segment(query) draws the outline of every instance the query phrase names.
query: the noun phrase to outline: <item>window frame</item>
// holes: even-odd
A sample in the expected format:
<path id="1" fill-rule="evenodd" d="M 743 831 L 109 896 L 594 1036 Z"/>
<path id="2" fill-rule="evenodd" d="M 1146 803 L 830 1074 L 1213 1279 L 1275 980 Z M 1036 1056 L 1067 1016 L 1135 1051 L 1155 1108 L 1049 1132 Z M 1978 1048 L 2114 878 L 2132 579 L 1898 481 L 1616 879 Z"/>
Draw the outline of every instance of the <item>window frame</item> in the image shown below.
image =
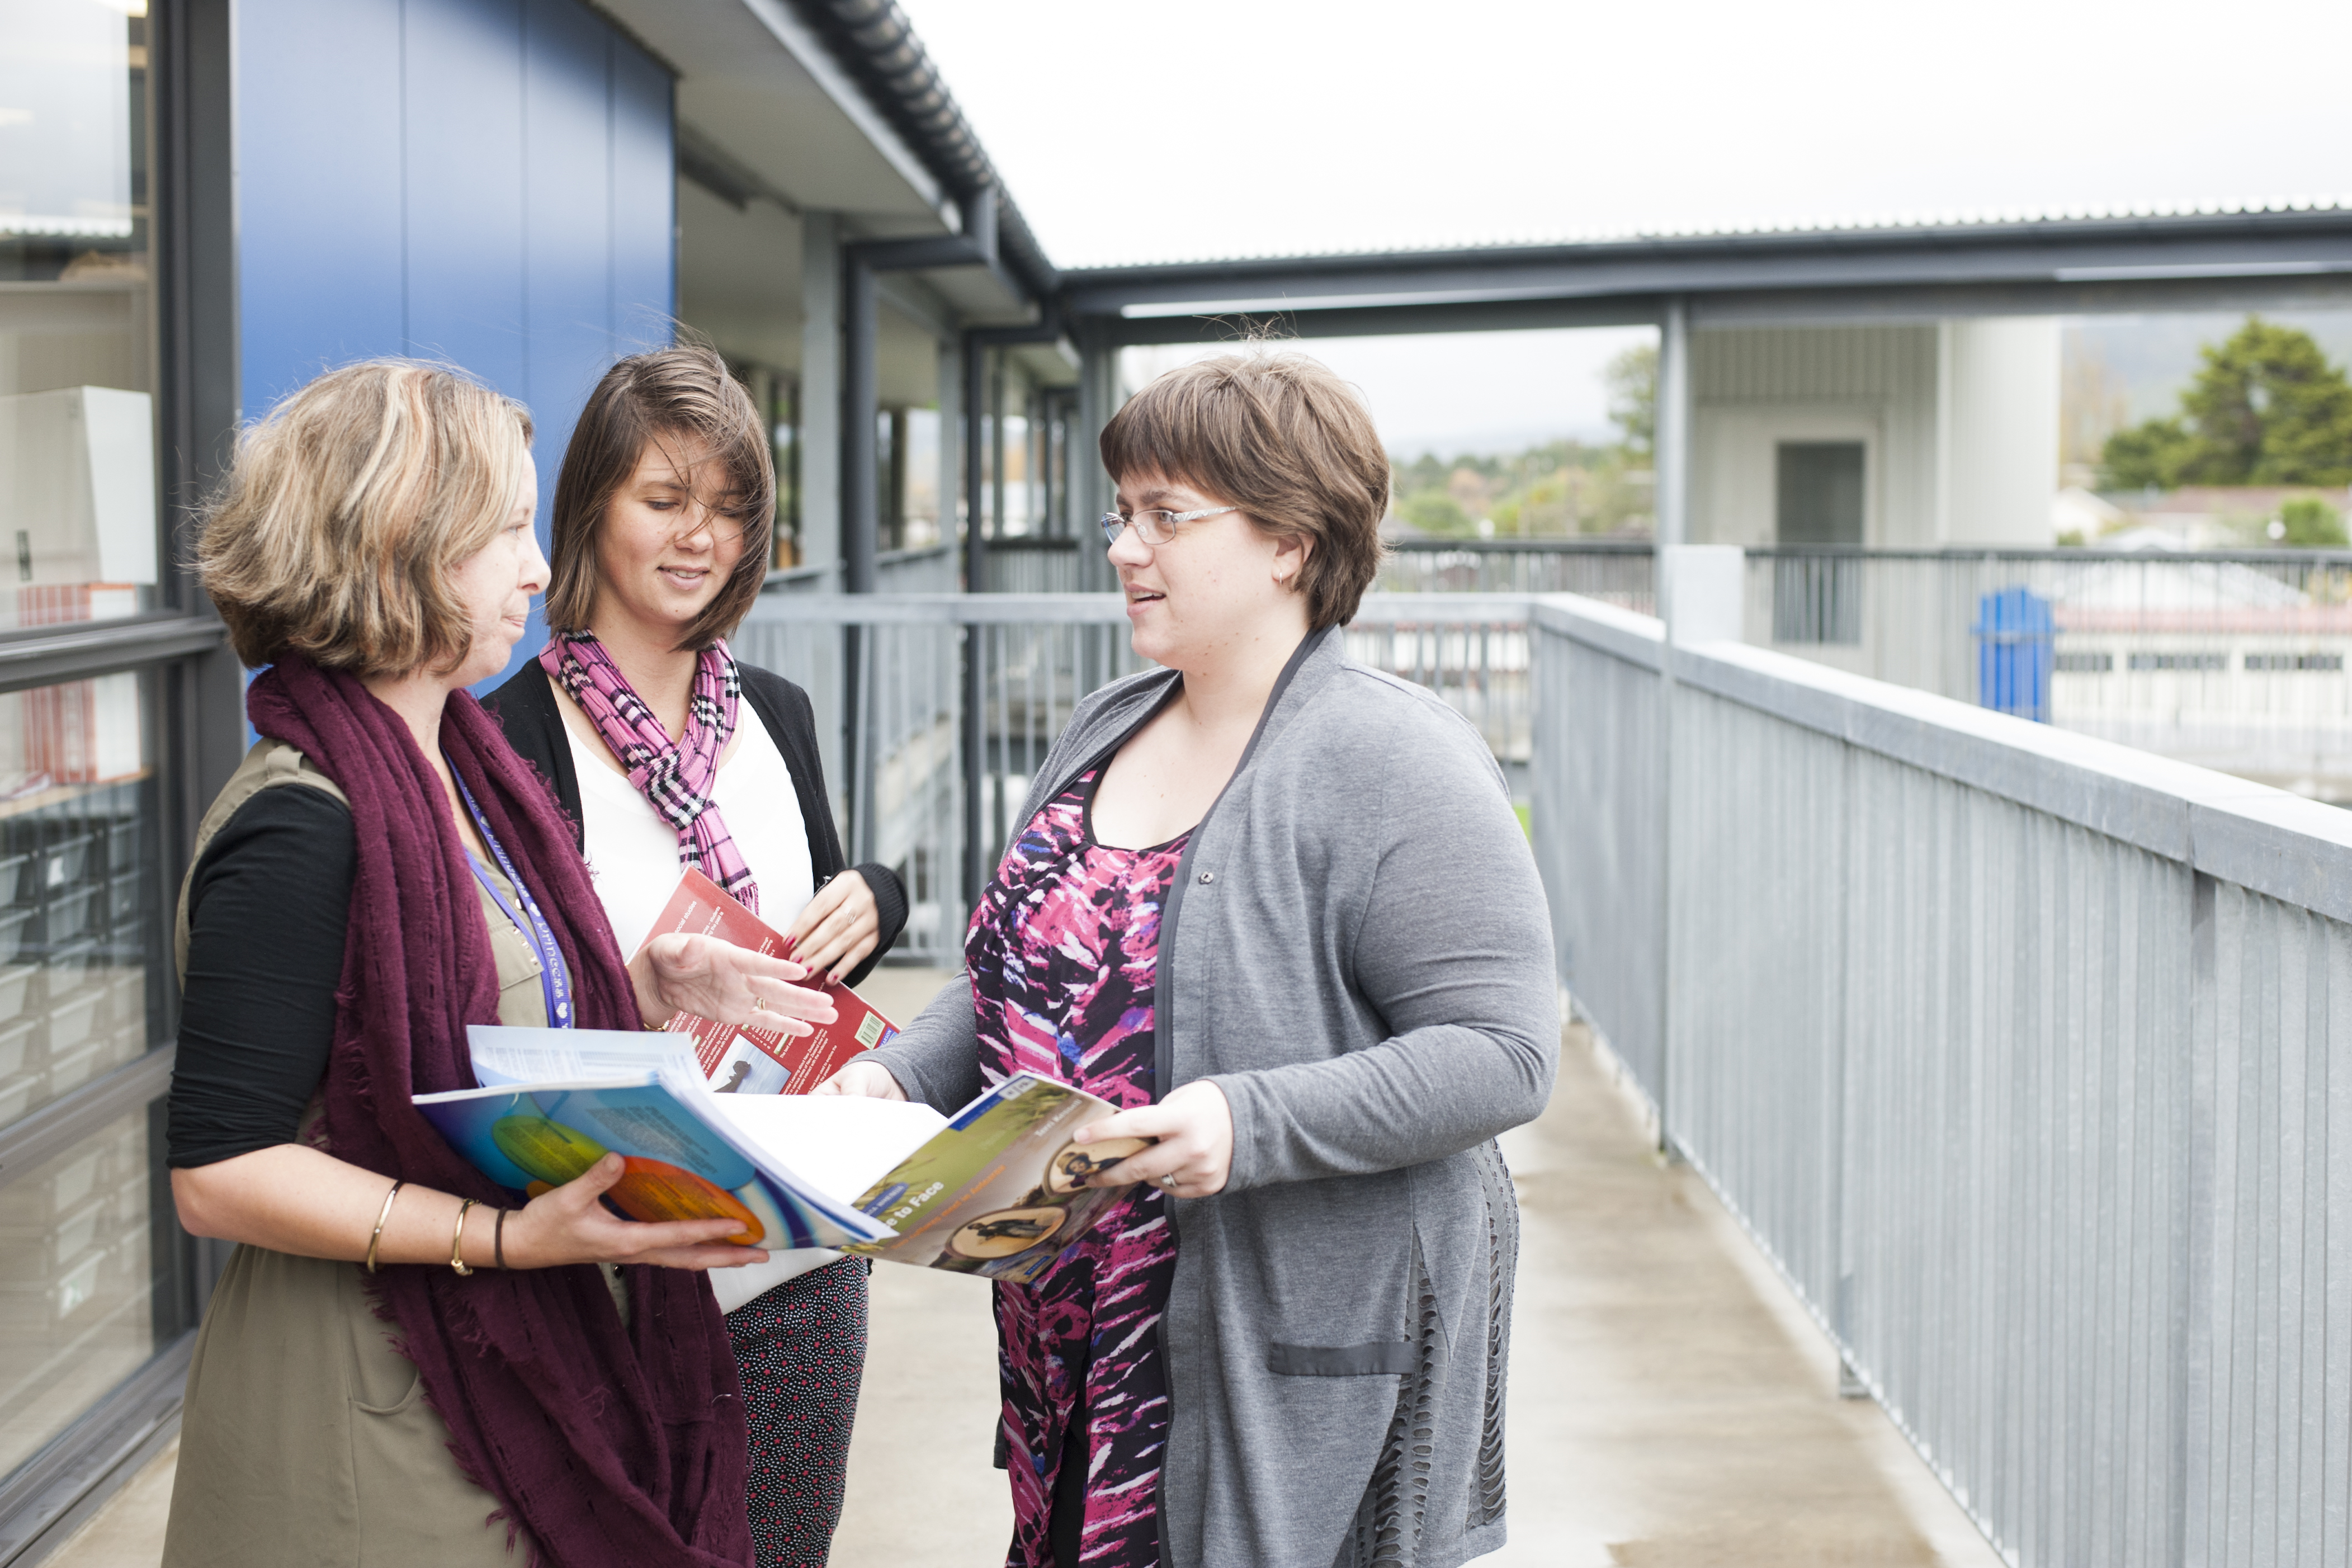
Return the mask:
<path id="1" fill-rule="evenodd" d="M 148 14 L 150 268 L 153 294 L 159 542 L 165 562 L 154 611 L 122 619 L 0 636 L 0 694 L 123 671 L 154 675 L 147 742 L 156 783 L 155 910 L 172 910 L 196 822 L 243 752 L 242 676 L 220 623 L 175 549 L 194 501 L 226 467 L 239 415 L 232 132 L 230 0 L 150 0 Z M 28 1564 L 47 1555 L 176 1435 L 184 1384 L 204 1301 L 230 1249 L 181 1231 L 171 1205 L 162 1121 L 175 1051 L 176 987 L 173 987 L 163 1032 L 142 1056 L 0 1128 L 0 1187 L 30 1174 L 101 1129 L 143 1110 L 148 1116 L 151 1221 L 156 1257 L 156 1350 L 148 1361 L 0 1482 L 0 1563 Z"/>

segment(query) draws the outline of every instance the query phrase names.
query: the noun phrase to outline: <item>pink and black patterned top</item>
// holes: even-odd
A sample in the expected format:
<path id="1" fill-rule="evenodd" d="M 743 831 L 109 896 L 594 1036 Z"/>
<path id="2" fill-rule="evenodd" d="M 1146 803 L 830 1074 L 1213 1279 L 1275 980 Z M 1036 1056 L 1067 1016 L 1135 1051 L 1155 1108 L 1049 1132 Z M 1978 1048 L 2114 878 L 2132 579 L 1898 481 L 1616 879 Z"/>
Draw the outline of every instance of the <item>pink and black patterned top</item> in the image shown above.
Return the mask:
<path id="1" fill-rule="evenodd" d="M 1175 1247 L 1159 1190 L 1134 1187 L 1031 1286 L 995 1286 L 1005 1438 L 1016 1523 L 1008 1568 L 1054 1568 L 1055 1497 L 1076 1500 L 1076 1479 L 1059 1474 L 1073 1427 L 1086 1441 L 1069 1452 L 1087 1462 L 1078 1547 L 1087 1568 L 1151 1568 L 1160 1562 L 1156 1500 L 1169 1402 L 1157 1331 L 1175 1265 Z M 1154 1087 L 1154 998 L 1160 913 L 1182 856 L 1185 838 L 1146 849 L 1108 848 L 1093 841 L 1089 810 L 1098 773 L 1088 772 L 1038 813 L 1010 848 L 974 915 L 965 946 L 978 1024 L 979 1065 L 990 1083 L 1024 1069 L 1071 1082 L 1124 1109 L 1150 1103 Z"/>

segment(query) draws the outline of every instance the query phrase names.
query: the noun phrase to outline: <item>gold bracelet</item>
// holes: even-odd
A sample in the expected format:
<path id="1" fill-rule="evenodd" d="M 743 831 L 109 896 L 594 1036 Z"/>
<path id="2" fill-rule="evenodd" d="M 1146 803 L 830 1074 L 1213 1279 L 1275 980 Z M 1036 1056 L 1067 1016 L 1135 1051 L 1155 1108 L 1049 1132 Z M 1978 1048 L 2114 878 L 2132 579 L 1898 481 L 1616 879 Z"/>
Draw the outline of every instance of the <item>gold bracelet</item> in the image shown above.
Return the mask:
<path id="1" fill-rule="evenodd" d="M 365 1259 L 365 1267 L 371 1274 L 376 1272 L 378 1249 L 384 1226 L 397 1194 L 404 1184 L 402 1180 L 394 1180 L 384 1199 L 372 1235 Z"/>
<path id="2" fill-rule="evenodd" d="M 450 1264 L 454 1272 L 460 1276 L 469 1276 L 473 1270 L 462 1260 L 462 1235 L 467 1211 L 478 1204 L 478 1200 L 467 1198 L 461 1201 L 453 1235 L 453 1246 Z"/>

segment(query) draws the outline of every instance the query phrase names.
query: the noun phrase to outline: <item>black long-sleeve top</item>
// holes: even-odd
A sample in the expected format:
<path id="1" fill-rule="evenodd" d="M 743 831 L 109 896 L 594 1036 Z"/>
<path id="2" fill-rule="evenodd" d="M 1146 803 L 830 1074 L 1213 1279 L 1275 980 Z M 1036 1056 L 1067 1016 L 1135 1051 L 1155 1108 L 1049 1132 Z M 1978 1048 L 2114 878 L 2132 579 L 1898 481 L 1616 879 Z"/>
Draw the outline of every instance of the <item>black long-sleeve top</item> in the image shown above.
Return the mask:
<path id="1" fill-rule="evenodd" d="M 201 1166 L 291 1141 L 328 1066 L 355 868 L 355 835 L 348 808 L 323 790 L 292 785 L 260 790 L 231 816 L 208 845 L 188 886 L 190 929 L 184 998 L 167 1118 L 167 1159 L 172 1167 Z"/>

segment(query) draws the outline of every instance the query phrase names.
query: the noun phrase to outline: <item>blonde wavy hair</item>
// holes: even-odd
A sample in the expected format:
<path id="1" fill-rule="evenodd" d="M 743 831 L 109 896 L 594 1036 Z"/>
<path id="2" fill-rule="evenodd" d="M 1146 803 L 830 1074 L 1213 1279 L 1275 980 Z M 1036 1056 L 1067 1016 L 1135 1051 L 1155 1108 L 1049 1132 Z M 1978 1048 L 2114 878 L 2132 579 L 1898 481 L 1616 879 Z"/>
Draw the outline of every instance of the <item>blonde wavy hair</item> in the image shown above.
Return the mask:
<path id="1" fill-rule="evenodd" d="M 456 667 L 471 651 L 471 617 L 450 586 L 452 570 L 492 542 L 515 504 L 534 430 L 528 409 L 450 367 L 382 358 L 331 370 L 285 398 L 241 436 L 231 471 L 201 512 L 193 561 L 201 584 L 221 613 L 236 652 L 247 667 L 263 667 L 292 652 L 363 678 Z"/>

